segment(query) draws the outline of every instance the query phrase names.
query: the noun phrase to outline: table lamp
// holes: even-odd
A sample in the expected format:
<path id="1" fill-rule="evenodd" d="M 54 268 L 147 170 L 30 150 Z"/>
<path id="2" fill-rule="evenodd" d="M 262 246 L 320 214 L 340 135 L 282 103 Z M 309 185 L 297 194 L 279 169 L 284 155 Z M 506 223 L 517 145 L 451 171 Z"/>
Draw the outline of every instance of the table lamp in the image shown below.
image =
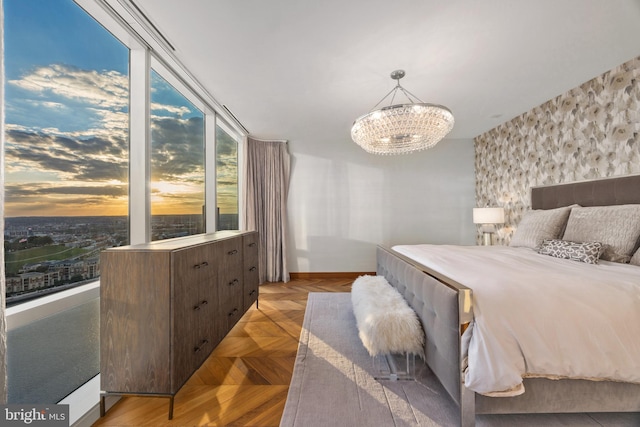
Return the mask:
<path id="1" fill-rule="evenodd" d="M 486 208 L 473 208 L 473 222 L 476 224 L 481 224 L 481 230 L 483 234 L 483 245 L 493 245 L 493 235 L 496 231 L 495 224 L 504 224 L 504 208 L 500 207 L 488 207 Z"/>

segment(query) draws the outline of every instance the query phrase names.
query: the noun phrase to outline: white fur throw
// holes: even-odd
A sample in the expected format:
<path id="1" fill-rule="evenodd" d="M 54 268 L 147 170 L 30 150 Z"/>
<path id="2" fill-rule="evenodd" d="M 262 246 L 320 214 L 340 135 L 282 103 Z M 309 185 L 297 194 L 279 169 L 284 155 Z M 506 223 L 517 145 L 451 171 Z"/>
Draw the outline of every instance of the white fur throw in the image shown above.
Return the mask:
<path id="1" fill-rule="evenodd" d="M 351 298 L 360 338 L 371 356 L 375 358 L 378 354 L 399 353 L 405 353 L 416 354 L 424 357 L 424 333 L 416 313 L 410 308 L 400 293 L 382 276 L 373 276 L 365 275 L 357 278 L 352 285 Z"/>

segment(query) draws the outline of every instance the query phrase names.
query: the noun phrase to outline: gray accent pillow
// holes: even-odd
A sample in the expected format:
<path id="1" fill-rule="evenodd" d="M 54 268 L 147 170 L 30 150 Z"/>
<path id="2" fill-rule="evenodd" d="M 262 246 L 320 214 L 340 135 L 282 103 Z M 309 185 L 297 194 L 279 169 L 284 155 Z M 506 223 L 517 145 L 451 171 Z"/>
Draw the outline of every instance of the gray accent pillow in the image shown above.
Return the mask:
<path id="1" fill-rule="evenodd" d="M 563 240 L 582 242 L 596 241 L 602 243 L 604 251 L 600 259 L 616 262 L 625 263 L 629 261 L 640 235 L 640 204 L 632 205 L 599 206 L 589 207 L 577 207 L 572 210 L 563 236 Z"/>
<path id="2" fill-rule="evenodd" d="M 640 266 L 640 249 L 638 249 L 633 256 L 630 261 L 630 264 Z"/>
<path id="3" fill-rule="evenodd" d="M 538 252 L 541 254 L 563 259 L 567 259 L 592 264 L 597 264 L 603 249 L 603 245 L 598 242 L 583 242 L 583 243 L 560 240 L 552 239 L 554 240 L 544 240 Z"/>
<path id="4" fill-rule="evenodd" d="M 542 244 L 544 240 L 555 239 L 559 239 L 561 236 L 572 208 L 572 206 L 543 210 L 530 210 L 525 212 L 510 242 L 509 246 L 520 247 L 528 247 L 536 250 Z"/>

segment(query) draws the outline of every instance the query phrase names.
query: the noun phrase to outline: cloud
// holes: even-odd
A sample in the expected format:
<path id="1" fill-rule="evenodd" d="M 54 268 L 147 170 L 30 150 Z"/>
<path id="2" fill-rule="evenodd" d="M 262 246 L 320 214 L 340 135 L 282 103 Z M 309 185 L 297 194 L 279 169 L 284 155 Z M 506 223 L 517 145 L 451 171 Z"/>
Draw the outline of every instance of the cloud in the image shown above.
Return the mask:
<path id="1" fill-rule="evenodd" d="M 127 215 L 127 185 L 96 185 L 92 186 L 82 185 L 56 185 L 48 183 L 41 183 L 31 184 L 27 186 L 15 183 L 5 185 L 6 216 L 24 216 L 45 215 L 54 216 L 59 215 L 63 216 L 96 215 L 100 216 L 109 215 Z"/>
<path id="2" fill-rule="evenodd" d="M 216 151 L 219 156 L 231 155 L 235 156 L 237 152 L 237 143 L 234 139 L 221 129 L 218 127 L 216 130 Z"/>
<path id="3" fill-rule="evenodd" d="M 128 174 L 128 162 L 126 144 L 117 138 L 109 139 L 95 137 L 82 140 L 76 138 L 38 133 L 17 129 L 10 129 L 6 132 L 7 140 L 5 148 L 6 168 L 8 173 L 20 171 L 27 171 L 52 172 L 59 176 L 60 180 L 83 181 L 119 181 L 126 182 Z"/>
<path id="4" fill-rule="evenodd" d="M 34 107 L 43 107 L 51 109 L 65 109 L 68 107 L 64 104 L 59 102 L 44 101 L 30 100 L 26 100 L 27 103 L 32 105 Z"/>
<path id="5" fill-rule="evenodd" d="M 202 116 L 187 119 L 171 118 L 155 118 L 152 122 L 151 172 L 153 181 L 191 181 L 204 184 L 204 125 Z"/>
<path id="6" fill-rule="evenodd" d="M 7 106 L 15 120 L 6 124 L 5 164 L 7 215 L 85 215 L 84 205 L 100 215 L 100 203 L 112 211 L 120 209 L 126 211 L 128 186 L 129 150 L 129 77 L 114 71 L 85 70 L 62 64 L 34 67 L 19 78 L 6 82 L 15 89 L 7 100 Z M 202 115 L 193 117 L 194 111 L 184 106 L 154 102 L 151 107 L 154 114 L 151 118 L 152 139 L 151 168 L 153 182 L 178 184 L 177 190 L 154 190 L 154 197 L 181 211 L 201 204 L 204 196 L 204 123 Z M 217 132 L 218 173 L 220 186 L 237 184 L 237 143 L 224 132 Z"/>
<path id="7" fill-rule="evenodd" d="M 129 85 L 128 77 L 115 71 L 107 71 L 99 72 L 95 70 L 85 70 L 72 66 L 60 64 L 51 65 L 37 67 L 19 79 L 9 80 L 7 83 L 31 92 L 43 95 L 54 94 L 67 99 L 79 100 L 108 109 L 121 109 L 128 107 Z"/>
<path id="8" fill-rule="evenodd" d="M 152 112 L 158 113 L 164 111 L 170 114 L 175 115 L 180 117 L 184 115 L 188 114 L 192 111 L 190 109 L 184 106 L 176 106 L 154 102 L 150 106 Z"/>
<path id="9" fill-rule="evenodd" d="M 78 186 L 42 184 L 43 183 L 26 186 L 13 183 L 6 186 L 8 196 L 7 200 L 15 201 L 20 200 L 26 197 L 40 197 L 53 194 L 60 195 L 73 195 L 96 196 L 121 197 L 128 195 L 128 185 L 122 185 Z"/>

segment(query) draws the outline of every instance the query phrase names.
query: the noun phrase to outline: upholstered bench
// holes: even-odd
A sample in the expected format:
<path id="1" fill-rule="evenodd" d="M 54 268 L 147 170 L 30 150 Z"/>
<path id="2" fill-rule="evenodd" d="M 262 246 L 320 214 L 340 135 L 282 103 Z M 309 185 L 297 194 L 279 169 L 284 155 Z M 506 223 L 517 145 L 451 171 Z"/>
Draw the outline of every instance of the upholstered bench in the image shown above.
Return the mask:
<path id="1" fill-rule="evenodd" d="M 376 370 L 376 379 L 413 379 L 415 364 L 415 355 L 424 357 L 424 333 L 416 313 L 411 309 L 402 296 L 383 276 L 371 276 L 365 275 L 357 278 L 352 285 L 351 298 L 360 338 L 364 346 L 374 360 L 374 366 Z M 399 369 L 394 355 L 402 354 L 406 363 L 405 369 Z"/>

